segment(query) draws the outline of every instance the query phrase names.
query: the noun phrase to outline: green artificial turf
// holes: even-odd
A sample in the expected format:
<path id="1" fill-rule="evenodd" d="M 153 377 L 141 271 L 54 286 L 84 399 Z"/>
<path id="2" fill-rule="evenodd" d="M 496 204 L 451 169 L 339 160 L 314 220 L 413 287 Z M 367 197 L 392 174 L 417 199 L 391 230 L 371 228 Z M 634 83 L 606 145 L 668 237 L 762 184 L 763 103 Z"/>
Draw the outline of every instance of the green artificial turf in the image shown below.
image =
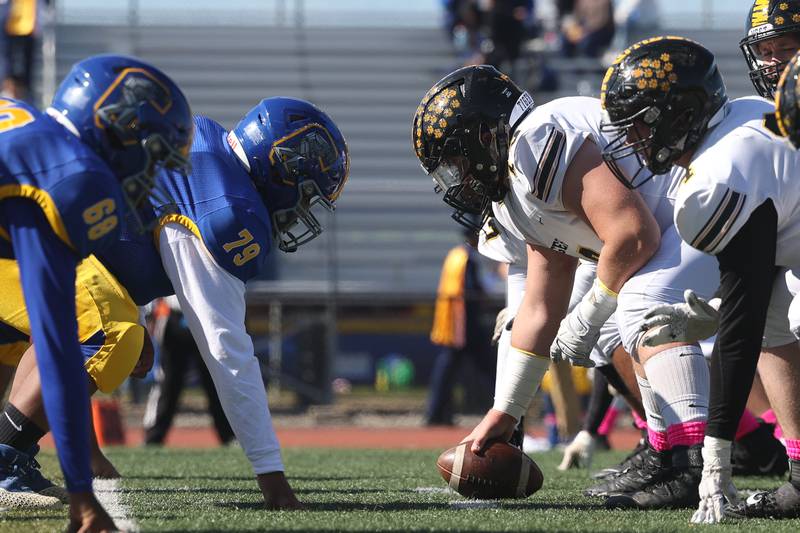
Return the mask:
<path id="1" fill-rule="evenodd" d="M 446 492 L 434 464 L 439 451 L 325 450 L 287 449 L 284 454 L 292 485 L 308 509 L 300 512 L 267 512 L 261 508 L 261 498 L 241 450 L 233 448 L 203 451 L 122 448 L 109 450 L 109 455 L 125 477 L 122 497 L 142 531 L 375 530 L 416 531 L 448 530 L 453 531 L 637 531 L 767 531 L 771 533 L 800 531 L 800 521 L 751 521 L 711 526 L 691 526 L 688 522 L 691 511 L 636 512 L 603 510 L 601 501 L 584 498 L 579 492 L 591 482 L 584 471 L 558 472 L 555 468 L 561 456 L 557 451 L 535 455 L 545 475 L 544 489 L 526 500 L 486 504 L 485 508 L 470 508 L 460 496 Z M 62 531 L 66 523 L 66 510 L 30 512 L 10 511 L 0 512 L 0 532 Z M 736 478 L 739 490 L 774 487 L 783 480 L 764 478 Z M 42 453 L 41 462 L 46 473 L 59 472 L 53 453 Z M 603 453 L 595 457 L 597 467 L 616 462 L 622 454 Z"/>

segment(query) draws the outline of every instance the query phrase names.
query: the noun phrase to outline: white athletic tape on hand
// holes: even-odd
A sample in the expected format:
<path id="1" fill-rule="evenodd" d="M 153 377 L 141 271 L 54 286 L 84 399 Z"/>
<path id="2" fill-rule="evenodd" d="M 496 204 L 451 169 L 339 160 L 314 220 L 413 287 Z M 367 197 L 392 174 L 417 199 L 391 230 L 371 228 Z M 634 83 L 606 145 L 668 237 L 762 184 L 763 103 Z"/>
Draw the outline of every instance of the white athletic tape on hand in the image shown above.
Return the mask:
<path id="1" fill-rule="evenodd" d="M 468 444 L 466 443 L 461 443 L 456 449 L 453 466 L 453 470 L 450 477 L 449 485 L 454 491 L 458 492 L 463 466 L 465 452 Z"/>
<path id="2" fill-rule="evenodd" d="M 528 460 L 527 456 L 523 456 L 520 467 L 520 474 L 516 493 L 518 497 L 525 497 L 529 474 L 530 469 L 528 464 Z"/>

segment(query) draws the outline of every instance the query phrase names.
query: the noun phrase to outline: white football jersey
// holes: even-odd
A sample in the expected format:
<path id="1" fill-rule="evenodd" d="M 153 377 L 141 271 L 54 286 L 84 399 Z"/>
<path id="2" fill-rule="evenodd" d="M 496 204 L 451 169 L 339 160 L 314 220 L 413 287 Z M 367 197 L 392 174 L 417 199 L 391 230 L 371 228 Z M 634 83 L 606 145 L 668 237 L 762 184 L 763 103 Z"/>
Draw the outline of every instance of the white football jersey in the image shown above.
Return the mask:
<path id="1" fill-rule="evenodd" d="M 699 250 L 711 254 L 716 254 L 722 251 L 747 221 L 754 210 L 770 198 L 773 202 L 778 218 L 776 265 L 781 266 L 800 266 L 800 191 L 796 180 L 800 174 L 800 155 L 782 140 L 763 126 L 764 114 L 774 111 L 773 102 L 757 97 L 745 97 L 727 103 L 721 122 L 716 125 L 698 147 L 685 179 L 679 188 L 675 212 L 675 225 L 683 239 Z"/>
<path id="2" fill-rule="evenodd" d="M 565 209 L 561 197 L 561 189 L 565 173 L 576 153 L 588 138 L 602 150 L 612 140 L 600 130 L 602 112 L 599 99 L 584 97 L 568 97 L 555 100 L 535 108 L 519 125 L 513 135 L 509 149 L 509 169 L 510 191 L 502 201 L 493 204 L 494 216 L 508 233 L 508 238 L 539 245 L 577 257 L 597 262 L 602 244 L 594 230 L 579 217 Z M 685 174 L 679 169 L 668 175 L 655 177 L 637 189 L 642 196 L 663 230 L 673 224 L 672 215 L 677 185 Z M 630 166 L 625 172 L 631 172 L 635 167 Z M 628 165 L 634 165 L 631 157 Z"/>

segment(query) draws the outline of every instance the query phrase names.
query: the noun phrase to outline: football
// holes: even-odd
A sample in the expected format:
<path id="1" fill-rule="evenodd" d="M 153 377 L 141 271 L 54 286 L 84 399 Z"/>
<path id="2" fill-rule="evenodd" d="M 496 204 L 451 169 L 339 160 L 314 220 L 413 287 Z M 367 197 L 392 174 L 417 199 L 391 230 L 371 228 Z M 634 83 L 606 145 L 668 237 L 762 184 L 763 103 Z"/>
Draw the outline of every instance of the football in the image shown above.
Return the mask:
<path id="1" fill-rule="evenodd" d="M 443 478 L 453 490 L 466 497 L 480 499 L 525 498 L 539 490 L 543 483 L 543 474 L 534 461 L 519 449 L 504 442 L 493 440 L 480 456 L 470 450 L 471 441 L 467 441 L 443 452 L 437 460 L 437 467 Z"/>

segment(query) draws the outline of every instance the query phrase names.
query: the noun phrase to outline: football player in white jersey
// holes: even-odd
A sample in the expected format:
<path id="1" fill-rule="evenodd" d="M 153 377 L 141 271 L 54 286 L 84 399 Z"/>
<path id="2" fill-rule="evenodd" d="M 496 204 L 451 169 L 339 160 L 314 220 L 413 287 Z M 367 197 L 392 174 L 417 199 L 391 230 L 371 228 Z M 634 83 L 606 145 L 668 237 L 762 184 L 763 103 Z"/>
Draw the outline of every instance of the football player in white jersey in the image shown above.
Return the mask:
<path id="1" fill-rule="evenodd" d="M 710 54 L 702 45 L 685 39 L 669 37 L 632 46 L 609 70 L 603 85 L 603 101 L 610 122 L 603 128 L 618 133 L 618 141 L 604 151 L 604 157 L 613 166 L 615 160 L 637 154 L 643 166 L 656 173 L 677 166 L 689 169 L 678 193 L 675 209 L 675 225 L 683 240 L 699 250 L 717 257 L 720 274 L 719 328 L 711 363 L 711 405 L 703 452 L 705 465 L 700 490 L 701 503 L 692 520 L 696 522 L 717 522 L 724 516 L 724 500 L 737 501 L 736 491 L 731 481 L 730 446 L 750 390 L 765 331 L 781 329 L 770 322 L 787 319 L 768 312 L 779 268 L 797 265 L 800 260 L 800 218 L 793 215 L 800 206 L 800 191 L 793 182 L 800 168 L 800 158 L 765 126 L 764 116 L 774 109 L 769 101 L 752 97 L 737 99 L 716 110 L 706 109 L 696 96 L 706 90 L 707 81 L 697 67 L 697 58 Z M 790 482 L 779 490 L 728 510 L 736 516 L 753 516 L 793 516 L 800 507 L 800 491 Z M 668 84 L 641 87 L 640 69 L 662 57 L 666 42 L 674 49 L 673 57 L 682 57 L 692 67 L 667 78 Z M 800 482 L 798 427 L 785 417 L 782 422 L 793 479 Z M 791 383 L 794 363 L 783 361 L 787 376 L 764 376 L 765 386 L 778 380 Z M 769 395 L 774 408 L 781 393 L 787 406 L 797 406 L 797 397 L 790 398 L 789 388 Z M 674 327 L 675 337 L 690 341 L 687 331 Z"/>
<path id="2" fill-rule="evenodd" d="M 592 366 L 590 355 L 604 324 L 615 314 L 624 346 L 634 355 L 642 389 L 649 391 L 645 403 L 651 428 L 651 445 L 645 467 L 618 488 L 636 496 L 614 501 L 612 505 L 646 508 L 680 507 L 696 504 L 701 465 L 699 448 L 707 415 L 708 369 L 699 346 L 685 342 L 656 348 L 639 347 L 639 325 L 651 304 L 681 302 L 684 289 L 705 284 L 707 298 L 717 286 L 716 269 L 712 259 L 682 244 L 671 223 L 673 192 L 678 180 L 647 180 L 638 191 L 630 191 L 615 178 L 600 156 L 610 138 L 600 131 L 601 111 L 598 99 L 576 97 L 558 100 L 534 109 L 532 98 L 492 67 L 478 66 L 457 70 L 438 82 L 423 98 L 414 120 L 413 139 L 417 156 L 455 210 L 454 218 L 463 220 L 465 212 L 487 216 L 490 210 L 508 234 L 527 243 L 527 276 L 525 293 L 513 325 L 511 345 L 502 364 L 503 379 L 496 391 L 494 406 L 466 440 L 473 440 L 472 450 L 479 452 L 490 438 L 507 438 L 527 407 L 552 357 L 568 359 L 575 365 Z M 565 316 L 578 257 L 597 261 L 597 276 L 585 297 Z M 708 93 L 709 105 L 722 105 L 724 94 Z M 716 69 L 708 74 L 722 84 Z"/>

